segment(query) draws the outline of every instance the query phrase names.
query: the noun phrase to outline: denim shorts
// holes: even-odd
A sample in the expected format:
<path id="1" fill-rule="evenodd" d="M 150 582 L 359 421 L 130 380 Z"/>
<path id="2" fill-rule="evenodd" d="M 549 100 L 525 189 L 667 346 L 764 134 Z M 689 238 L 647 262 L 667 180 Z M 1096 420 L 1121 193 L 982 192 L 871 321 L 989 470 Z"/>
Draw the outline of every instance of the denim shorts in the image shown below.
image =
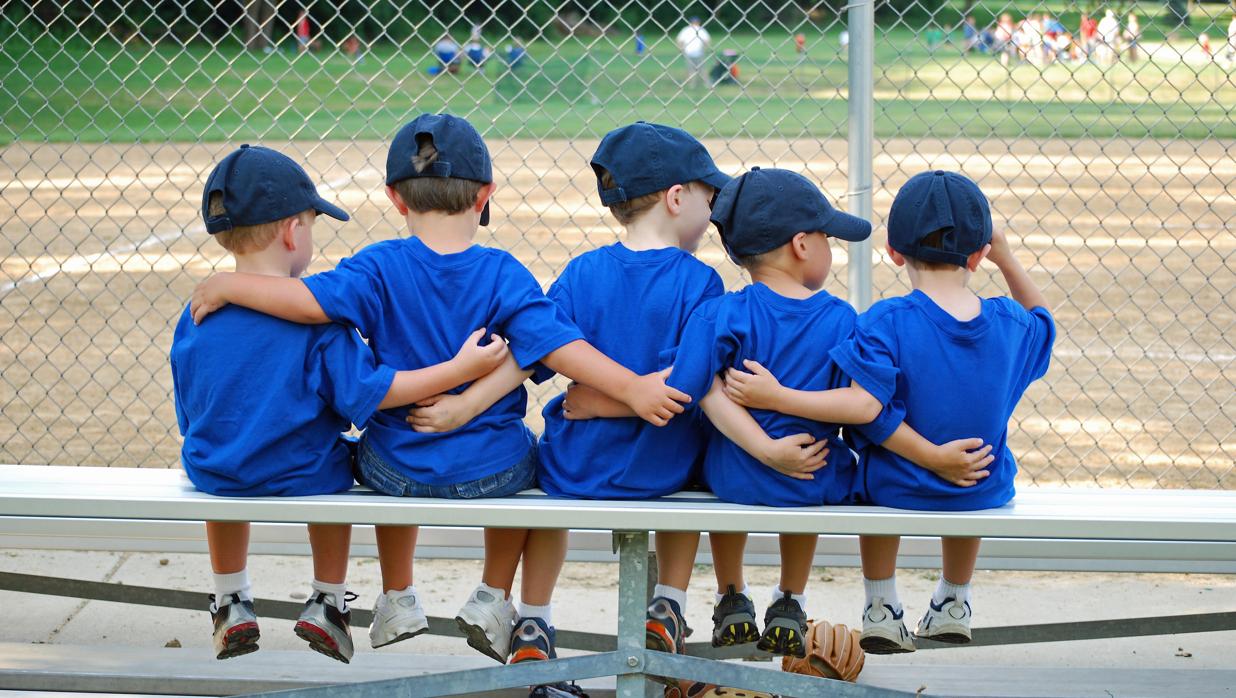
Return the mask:
<path id="1" fill-rule="evenodd" d="M 443 485 L 430 485 L 417 482 L 387 463 L 362 438 L 358 450 L 356 478 L 360 483 L 376 491 L 392 496 L 455 499 L 492 498 L 506 497 L 536 486 L 536 474 L 539 461 L 537 448 L 534 443 L 525 456 L 511 468 L 479 479 L 460 483 Z"/>

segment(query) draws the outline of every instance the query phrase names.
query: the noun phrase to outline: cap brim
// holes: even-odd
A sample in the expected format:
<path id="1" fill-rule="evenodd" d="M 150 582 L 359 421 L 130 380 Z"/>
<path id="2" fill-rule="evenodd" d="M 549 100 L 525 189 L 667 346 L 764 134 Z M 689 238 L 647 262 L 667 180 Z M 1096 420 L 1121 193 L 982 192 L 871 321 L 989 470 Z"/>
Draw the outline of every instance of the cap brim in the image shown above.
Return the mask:
<path id="1" fill-rule="evenodd" d="M 323 214 L 341 221 L 346 221 L 350 220 L 350 215 L 337 206 L 326 201 L 319 196 L 314 204 L 314 208 L 318 214 Z"/>
<path id="2" fill-rule="evenodd" d="M 862 241 L 870 237 L 872 230 L 871 223 L 861 218 L 839 210 L 834 210 L 831 216 L 824 221 L 820 231 L 829 236 L 852 242 Z"/>
<path id="3" fill-rule="evenodd" d="M 724 186 L 734 179 L 718 170 L 716 170 L 699 180 L 719 191 L 724 187 Z"/>

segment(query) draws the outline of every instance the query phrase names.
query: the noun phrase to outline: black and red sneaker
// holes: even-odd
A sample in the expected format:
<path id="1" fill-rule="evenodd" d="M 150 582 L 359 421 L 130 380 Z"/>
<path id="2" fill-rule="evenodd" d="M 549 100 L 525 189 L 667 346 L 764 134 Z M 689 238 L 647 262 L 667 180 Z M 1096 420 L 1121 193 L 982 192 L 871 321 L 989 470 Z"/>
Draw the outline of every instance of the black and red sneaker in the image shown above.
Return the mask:
<path id="1" fill-rule="evenodd" d="M 213 644 L 217 659 L 223 660 L 255 652 L 259 649 L 258 641 L 260 634 L 252 601 L 242 600 L 238 593 L 226 595 L 223 606 L 217 605 L 215 595 L 210 595 L 210 611 L 214 628 L 213 635 Z"/>

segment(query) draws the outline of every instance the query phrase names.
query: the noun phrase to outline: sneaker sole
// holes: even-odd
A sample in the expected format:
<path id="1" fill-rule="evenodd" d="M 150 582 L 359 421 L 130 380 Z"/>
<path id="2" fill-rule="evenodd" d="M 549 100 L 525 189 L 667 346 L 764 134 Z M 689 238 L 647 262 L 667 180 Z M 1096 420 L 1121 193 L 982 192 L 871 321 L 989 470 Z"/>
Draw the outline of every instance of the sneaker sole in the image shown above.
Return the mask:
<path id="1" fill-rule="evenodd" d="M 256 623 L 244 623 L 230 628 L 225 634 L 224 638 L 225 647 L 215 655 L 218 660 L 223 660 L 245 655 L 259 650 L 258 641 L 260 637 L 260 632 Z"/>
<path id="2" fill-rule="evenodd" d="M 760 634 L 753 618 L 751 621 L 741 620 L 728 623 L 721 628 L 720 632 L 714 631 L 712 642 L 712 647 L 723 647 L 743 645 L 757 642 L 760 638 Z"/>
<path id="3" fill-rule="evenodd" d="M 967 644 L 972 641 L 970 635 L 960 631 L 945 631 L 930 635 L 924 635 L 916 633 L 916 637 L 922 639 L 951 644 Z"/>
<path id="4" fill-rule="evenodd" d="M 374 649 L 378 649 L 384 647 L 406 640 L 411 639 L 417 636 L 428 632 L 430 628 L 426 627 L 425 628 L 412 632 L 408 632 L 397 635 L 396 637 L 386 642 L 374 644 L 371 637 L 371 647 Z"/>
<path id="5" fill-rule="evenodd" d="M 482 626 L 472 624 L 458 615 L 455 619 L 459 629 L 467 639 L 467 644 L 474 649 L 502 664 L 506 664 L 506 657 L 500 655 L 493 646 Z"/>
<path id="6" fill-rule="evenodd" d="M 796 657 L 801 658 L 806 655 L 802 632 L 797 623 L 787 619 L 778 618 L 771 622 L 757 641 L 757 648 L 775 655 Z"/>
<path id="7" fill-rule="evenodd" d="M 308 643 L 311 649 L 345 664 L 350 664 L 350 657 L 345 655 L 340 651 L 338 642 L 324 629 L 304 621 L 298 621 L 294 629 L 295 634 L 300 638 Z"/>
<path id="8" fill-rule="evenodd" d="M 900 643 L 894 640 L 885 637 L 872 635 L 873 636 L 865 636 L 860 639 L 860 647 L 868 653 L 878 655 L 885 655 L 910 653 L 916 650 L 907 648 Z"/>
<path id="9" fill-rule="evenodd" d="M 672 654 L 676 653 L 674 642 L 670 637 L 661 623 L 651 620 L 646 622 L 646 649 Z M 671 688 L 679 686 L 678 681 L 667 677 L 651 676 L 650 679 Z"/>
<path id="10" fill-rule="evenodd" d="M 535 661 L 546 661 L 550 658 L 546 653 L 532 647 L 525 647 L 513 653 L 508 663 L 512 665 L 524 662 Z"/>

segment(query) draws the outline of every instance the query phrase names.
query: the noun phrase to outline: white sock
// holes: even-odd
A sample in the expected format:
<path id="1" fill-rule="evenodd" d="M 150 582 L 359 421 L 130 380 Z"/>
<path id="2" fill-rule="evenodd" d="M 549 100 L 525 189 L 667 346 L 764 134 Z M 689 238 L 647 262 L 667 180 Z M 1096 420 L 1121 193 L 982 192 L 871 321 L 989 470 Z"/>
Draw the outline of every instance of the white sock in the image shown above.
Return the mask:
<path id="1" fill-rule="evenodd" d="M 753 601 L 753 598 L 749 588 L 749 586 L 745 586 L 738 592 L 740 593 L 748 598 L 748 599 Z M 715 596 L 714 605 L 719 604 L 725 595 L 721 593 L 716 593 Z"/>
<path id="2" fill-rule="evenodd" d="M 509 595 L 505 590 L 498 588 L 492 587 L 482 582 L 477 588 L 477 591 L 483 592 L 498 600 L 509 600 Z"/>
<path id="3" fill-rule="evenodd" d="M 668 585 L 656 584 L 654 590 L 654 597 L 663 597 L 672 600 L 678 604 L 680 612 L 685 616 L 687 603 L 687 594 L 686 590 L 673 587 Z"/>
<path id="4" fill-rule="evenodd" d="M 871 604 L 874 598 L 881 597 L 885 604 L 892 607 L 898 613 L 902 607 L 897 594 L 896 585 L 896 578 L 895 574 L 890 578 L 879 580 L 875 580 L 864 578 L 864 585 L 867 605 Z"/>
<path id="5" fill-rule="evenodd" d="M 315 578 L 310 586 L 315 593 L 324 593 L 332 595 L 336 607 L 339 611 L 343 612 L 347 610 L 345 598 L 346 588 L 346 583 L 330 583 L 322 582 Z"/>
<path id="6" fill-rule="evenodd" d="M 533 605 L 521 601 L 519 605 L 519 616 L 522 618 L 536 618 L 542 620 L 546 626 L 552 627 L 552 604 L 540 605 Z"/>
<path id="7" fill-rule="evenodd" d="M 416 590 L 414 585 L 410 585 L 404 589 L 393 589 L 383 593 L 388 597 L 396 597 L 410 595 L 416 596 Z"/>
<path id="8" fill-rule="evenodd" d="M 252 601 L 250 583 L 246 568 L 238 572 L 225 574 L 213 574 L 216 597 L 216 610 L 219 603 L 223 601 L 231 594 L 239 594 L 242 601 Z"/>
<path id="9" fill-rule="evenodd" d="M 791 598 L 799 603 L 800 607 L 805 613 L 807 604 L 807 597 L 805 593 L 799 594 L 791 593 Z M 777 585 L 772 588 L 772 602 L 774 603 L 783 598 L 786 592 Z"/>
<path id="10" fill-rule="evenodd" d="M 938 606 L 944 602 L 947 598 L 953 598 L 959 601 L 964 602 L 970 600 L 970 584 L 954 584 L 948 581 L 941 575 L 936 589 L 932 597 L 932 603 Z"/>

